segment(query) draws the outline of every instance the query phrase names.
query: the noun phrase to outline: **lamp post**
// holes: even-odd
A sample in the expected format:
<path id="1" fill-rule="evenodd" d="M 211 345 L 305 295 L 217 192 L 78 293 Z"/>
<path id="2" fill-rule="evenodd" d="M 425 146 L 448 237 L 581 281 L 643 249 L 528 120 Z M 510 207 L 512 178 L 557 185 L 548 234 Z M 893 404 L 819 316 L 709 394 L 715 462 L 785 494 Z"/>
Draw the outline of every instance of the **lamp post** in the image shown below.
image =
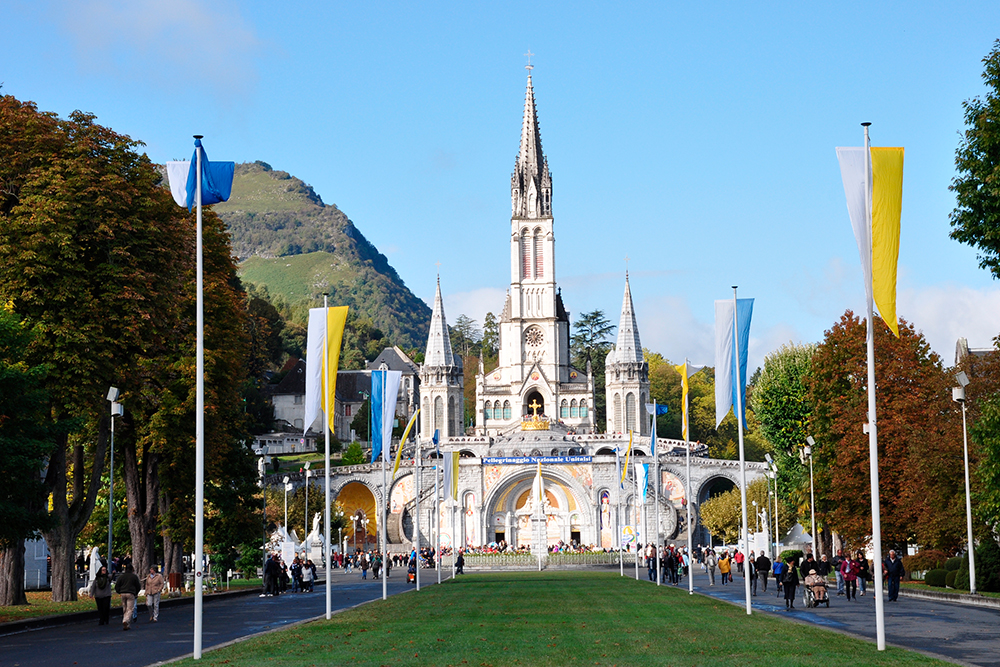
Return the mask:
<path id="1" fill-rule="evenodd" d="M 972 523 L 968 448 L 967 437 L 966 404 L 965 388 L 969 383 L 969 379 L 965 371 L 960 371 L 955 377 L 960 386 L 952 388 L 953 400 L 960 403 L 962 407 L 963 427 L 964 473 L 966 504 L 967 532 L 970 583 L 970 594 L 976 595 L 977 591 L 976 587 L 974 553 L 974 543 Z"/>
<path id="2" fill-rule="evenodd" d="M 812 542 L 813 557 L 817 558 L 817 544 L 815 514 L 814 480 L 813 473 L 813 459 L 812 450 L 815 445 L 815 439 L 811 436 L 807 436 L 806 440 L 808 444 L 801 449 L 800 460 L 805 464 L 804 458 L 808 456 L 810 475 L 810 500 L 811 520 Z"/>
<path id="3" fill-rule="evenodd" d="M 362 525 L 363 539 L 363 548 L 367 549 L 367 540 L 368 536 L 367 527 L 371 521 L 366 517 L 360 520 L 360 524 Z"/>
<path id="4" fill-rule="evenodd" d="M 352 533 L 354 546 L 355 552 L 357 548 L 356 540 L 357 534 L 357 524 L 360 519 L 360 514 L 355 514 L 351 516 L 352 526 Z"/>
<path id="5" fill-rule="evenodd" d="M 764 455 L 769 469 L 767 474 L 770 479 L 774 481 L 774 557 L 776 560 L 779 556 L 779 542 L 780 538 L 778 518 L 778 490 L 777 475 L 778 469 L 776 461 L 775 462 L 769 453 Z"/>
<path id="6" fill-rule="evenodd" d="M 290 479 L 287 475 L 283 477 L 284 493 L 284 514 L 285 518 L 284 525 L 286 537 L 287 541 L 290 537 L 288 530 L 288 516 L 287 497 L 288 491 L 290 487 Z"/>
<path id="7" fill-rule="evenodd" d="M 110 437 L 110 457 L 109 480 L 109 506 L 107 556 L 107 560 L 109 572 L 112 570 L 112 563 L 111 559 L 112 553 L 113 505 L 114 501 L 113 492 L 114 456 L 114 449 L 115 417 L 123 415 L 123 407 L 121 403 L 117 402 L 119 395 L 119 390 L 115 387 L 110 387 L 107 396 L 107 400 L 111 402 L 110 409 L 111 426 Z"/>
<path id="8" fill-rule="evenodd" d="M 308 536 L 310 534 L 308 529 L 309 525 L 308 516 L 309 516 L 308 509 L 308 501 L 309 479 L 311 476 L 311 469 L 310 471 L 311 462 L 306 462 L 304 465 L 306 482 L 305 489 L 305 502 L 304 523 L 304 527 L 303 529 L 306 534 L 306 549 L 310 548 Z"/>

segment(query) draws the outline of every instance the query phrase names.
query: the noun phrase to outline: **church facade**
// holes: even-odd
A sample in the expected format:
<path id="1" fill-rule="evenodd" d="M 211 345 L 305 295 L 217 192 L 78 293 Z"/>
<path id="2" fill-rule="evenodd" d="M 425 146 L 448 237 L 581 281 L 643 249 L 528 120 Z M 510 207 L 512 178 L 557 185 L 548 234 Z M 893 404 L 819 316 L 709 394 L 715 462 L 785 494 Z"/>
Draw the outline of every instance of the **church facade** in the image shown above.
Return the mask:
<path id="1" fill-rule="evenodd" d="M 339 470 L 332 487 L 346 515 L 367 514 L 386 501 L 389 542 L 411 545 L 418 513 L 421 544 L 433 544 L 438 530 L 443 546 L 479 546 L 494 542 L 530 547 L 541 534 L 550 546 L 561 542 L 612 548 L 625 539 L 644 543 L 686 538 L 686 508 L 692 508 L 695 543 L 708 543 L 708 536 L 697 523 L 698 506 L 711 495 L 739 486 L 739 463 L 705 458 L 704 447 L 689 442 L 658 438 L 653 452 L 648 412 L 649 378 L 626 273 L 616 341 L 605 360 L 605 387 L 595 387 L 592 368 L 574 368 L 570 356 L 570 315 L 557 284 L 552 175 L 541 144 L 532 79 L 528 74 L 519 150 L 511 179 L 510 283 L 499 321 L 499 363 L 488 372 L 481 363 L 475 378 L 475 424 L 463 430 L 463 359 L 451 349 L 439 278 L 424 362 L 420 369 L 420 426 L 418 440 L 425 464 L 417 469 L 412 445 L 404 449 L 404 463 L 388 490 L 382 490 L 378 466 L 358 466 Z M 434 498 L 434 450 L 460 453 L 457 497 L 454 503 Z M 594 408 L 595 391 L 605 391 L 608 420 L 598 428 Z M 764 464 L 747 464 L 747 483 L 765 475 Z M 623 472 L 621 462 L 631 440 L 630 466 Z M 537 479 L 540 473 L 543 490 L 541 507 L 537 507 Z M 648 465 L 648 476 L 642 473 L 633 463 Z M 690 452 L 690 481 L 685 464 Z"/>

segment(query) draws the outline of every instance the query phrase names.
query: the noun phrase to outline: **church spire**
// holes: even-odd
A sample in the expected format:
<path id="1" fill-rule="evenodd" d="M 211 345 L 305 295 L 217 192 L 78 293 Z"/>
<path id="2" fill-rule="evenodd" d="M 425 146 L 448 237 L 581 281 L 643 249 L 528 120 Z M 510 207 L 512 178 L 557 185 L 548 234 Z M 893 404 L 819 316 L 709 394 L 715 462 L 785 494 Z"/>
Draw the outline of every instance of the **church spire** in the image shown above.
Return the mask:
<path id="1" fill-rule="evenodd" d="M 619 363 L 642 363 L 643 359 L 642 349 L 631 296 L 627 270 L 626 272 L 625 289 L 615 352 L 615 361 Z"/>
<path id="2" fill-rule="evenodd" d="M 546 159 L 543 154 L 531 76 L 529 69 L 524 106 L 520 147 L 511 181 L 512 193 L 512 216 L 532 218 L 551 216 L 551 180 Z"/>
<path id="3" fill-rule="evenodd" d="M 443 302 L 440 285 L 440 279 L 438 275 L 436 292 L 424 362 L 424 366 L 451 366 L 455 363 L 443 306 Z"/>

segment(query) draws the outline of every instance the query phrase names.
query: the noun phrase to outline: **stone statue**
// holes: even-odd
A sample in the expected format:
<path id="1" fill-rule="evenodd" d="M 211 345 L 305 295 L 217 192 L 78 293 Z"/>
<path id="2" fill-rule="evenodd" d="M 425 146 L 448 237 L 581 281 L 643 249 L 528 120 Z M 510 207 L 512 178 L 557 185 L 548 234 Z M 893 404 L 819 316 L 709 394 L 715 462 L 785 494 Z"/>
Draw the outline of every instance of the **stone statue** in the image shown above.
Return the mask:
<path id="1" fill-rule="evenodd" d="M 102 565 L 98 547 L 93 547 L 90 555 L 89 572 L 89 579 L 88 583 L 92 583 L 96 578 Z"/>
<path id="2" fill-rule="evenodd" d="M 312 531 L 307 536 L 305 540 L 305 544 L 307 548 L 312 545 L 317 544 L 323 547 L 325 544 L 324 538 L 320 530 L 320 524 L 323 516 L 321 512 L 317 512 L 314 516 Z"/>

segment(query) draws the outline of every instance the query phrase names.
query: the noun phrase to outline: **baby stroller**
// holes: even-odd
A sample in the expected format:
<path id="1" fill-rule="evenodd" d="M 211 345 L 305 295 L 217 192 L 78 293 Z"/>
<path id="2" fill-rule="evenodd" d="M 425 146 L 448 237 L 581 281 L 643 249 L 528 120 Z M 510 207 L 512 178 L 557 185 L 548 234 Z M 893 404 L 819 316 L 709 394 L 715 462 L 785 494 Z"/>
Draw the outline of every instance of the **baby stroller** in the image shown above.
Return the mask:
<path id="1" fill-rule="evenodd" d="M 810 574 L 806 577 L 803 588 L 803 594 L 804 604 L 806 608 L 814 608 L 824 603 L 828 609 L 830 605 L 830 597 L 827 588 L 827 583 L 826 578 L 817 575 L 815 570 L 810 570 Z"/>

